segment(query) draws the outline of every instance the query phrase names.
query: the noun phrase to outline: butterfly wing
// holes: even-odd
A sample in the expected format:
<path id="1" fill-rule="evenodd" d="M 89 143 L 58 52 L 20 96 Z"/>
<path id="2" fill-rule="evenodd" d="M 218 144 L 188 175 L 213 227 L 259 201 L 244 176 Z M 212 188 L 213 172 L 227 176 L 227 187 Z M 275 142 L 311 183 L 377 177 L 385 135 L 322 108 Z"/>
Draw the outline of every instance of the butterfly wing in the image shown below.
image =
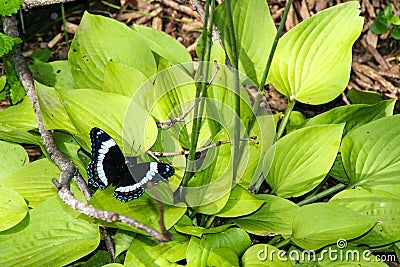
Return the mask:
<path id="1" fill-rule="evenodd" d="M 116 188 L 114 192 L 114 196 L 118 199 L 124 202 L 140 197 L 144 193 L 144 189 L 147 188 L 147 183 L 150 182 L 154 185 L 172 176 L 175 171 L 173 167 L 169 165 L 164 163 L 150 162 L 146 162 L 132 166 L 130 166 L 131 174 L 127 175 L 123 175 Z"/>
<path id="2" fill-rule="evenodd" d="M 114 140 L 109 135 L 99 128 L 93 128 L 90 132 L 90 137 L 92 146 L 91 149 L 91 156 L 92 160 L 89 164 L 87 169 L 88 175 L 88 183 L 97 188 L 105 189 L 109 184 L 116 185 L 118 182 L 121 176 L 128 172 L 124 157 L 120 149 Z"/>

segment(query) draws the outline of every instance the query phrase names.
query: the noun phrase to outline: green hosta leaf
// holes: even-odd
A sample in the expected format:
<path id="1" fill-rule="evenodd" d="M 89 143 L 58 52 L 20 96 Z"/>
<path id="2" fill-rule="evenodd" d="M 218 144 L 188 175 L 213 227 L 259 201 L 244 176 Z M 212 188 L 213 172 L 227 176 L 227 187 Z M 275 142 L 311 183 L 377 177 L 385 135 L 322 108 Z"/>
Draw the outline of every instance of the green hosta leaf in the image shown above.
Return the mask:
<path id="1" fill-rule="evenodd" d="M 229 196 L 228 201 L 222 210 L 216 214 L 219 217 L 236 217 L 246 215 L 251 213 L 255 211 L 261 207 L 264 201 L 259 199 L 254 195 L 250 193 L 239 185 L 236 185 L 232 190 Z"/>
<path id="2" fill-rule="evenodd" d="M 27 131 L 35 129 L 39 126 L 31 103 L 28 97 L 25 97 L 23 101 L 17 105 L 11 106 L 0 112 L 0 125 L 7 127 L 11 125 L 10 129 L 17 127 L 18 129 Z"/>
<path id="3" fill-rule="evenodd" d="M 53 178 L 59 177 L 60 171 L 54 163 L 45 158 L 35 161 L 16 170 L 10 174 L 0 179 L 0 185 L 12 188 L 18 192 L 29 202 L 29 206 L 32 207 L 36 206 L 50 197 L 57 195 L 56 189 L 50 180 Z"/>
<path id="4" fill-rule="evenodd" d="M 147 225 L 156 229 L 160 228 L 158 220 L 159 220 L 159 211 L 157 201 L 150 195 L 147 192 L 138 199 L 124 203 L 113 197 L 113 192 L 114 188 L 110 186 L 105 190 L 97 190 L 90 201 L 90 204 L 97 208 L 117 212 L 133 218 Z M 186 210 L 182 203 L 177 203 L 179 204 L 174 206 L 172 205 L 164 204 L 164 219 L 166 228 L 169 229 L 182 217 Z M 111 227 L 138 232 L 139 230 L 121 223 L 117 223 L 108 225 Z M 154 188 L 156 189 L 164 185 L 160 183 Z M 105 221 L 99 221 L 100 224 L 105 224 Z"/>
<path id="5" fill-rule="evenodd" d="M 136 235 L 136 233 L 133 233 L 129 231 L 126 231 L 118 229 L 114 237 L 113 236 L 113 240 L 115 244 L 115 257 L 117 257 L 123 252 L 129 249 L 130 246 Z"/>
<path id="6" fill-rule="evenodd" d="M 209 149 L 204 160 L 202 169 L 189 181 L 186 196 L 186 201 L 191 206 L 199 206 L 197 212 L 210 215 L 219 212 L 225 205 L 227 203 L 232 186 L 232 180 L 233 176 L 232 171 L 232 151 L 230 146 L 225 145 Z M 225 131 L 221 131 L 214 139 L 214 142 L 230 139 Z"/>
<path id="7" fill-rule="evenodd" d="M 211 251 L 211 252 L 207 261 L 207 266 L 211 266 L 230 267 L 239 267 L 239 262 L 238 255 L 236 255 L 235 251 L 229 247 L 220 247 Z"/>
<path id="8" fill-rule="evenodd" d="M 91 128 L 95 126 L 100 128 L 112 136 L 120 146 L 122 150 L 128 153 L 132 151 L 139 153 L 143 153 L 154 144 L 157 136 L 157 130 L 156 125 L 153 119 L 146 110 L 136 103 L 130 104 L 130 98 L 120 95 L 89 89 L 78 89 L 76 90 L 57 90 L 63 102 L 65 110 L 79 133 L 80 138 L 89 144 L 89 133 Z M 124 130 L 124 142 L 123 144 L 121 136 L 122 130 Z"/>
<path id="9" fill-rule="evenodd" d="M 43 119 L 44 124 L 46 129 L 50 130 L 54 130 L 56 129 L 65 131 L 74 134 L 78 133 L 67 112 L 65 109 L 63 101 L 60 96 L 58 92 L 55 88 L 49 87 L 36 82 L 35 84 Z"/>
<path id="10" fill-rule="evenodd" d="M 353 242 L 357 244 L 368 244 L 368 246 L 381 246 L 395 242 L 400 239 L 400 226 L 398 222 L 400 219 L 400 215 L 397 208 L 400 206 L 400 197 L 386 192 L 374 189 L 367 189 L 357 188 L 353 189 L 345 190 L 335 195 L 330 201 L 330 203 L 338 204 L 349 208 L 361 214 L 365 215 L 378 222 L 373 229 L 363 236 Z"/>
<path id="11" fill-rule="evenodd" d="M 0 56 L 3 56 L 11 52 L 14 47 L 15 46 L 22 43 L 22 40 L 19 38 L 14 38 L 2 33 L 0 33 Z M 1 5 L 2 6 L 1 2 L 5 1 L 4 0 L 0 0 L 0 7 Z M 0 8 L 0 14 L 1 12 L 1 7 Z M 12 1 L 7 1 L 10 2 L 14 2 Z"/>
<path id="12" fill-rule="evenodd" d="M 350 131 L 360 126 L 383 117 L 390 116 L 393 114 L 394 104 L 395 106 L 395 100 L 389 100 L 387 101 L 381 101 L 374 105 L 359 104 L 343 106 L 334 108 L 326 112 L 307 120 L 303 124 L 303 126 L 307 126 L 323 124 L 333 124 L 346 123 L 345 126 L 343 135 L 345 135 Z"/>
<path id="13" fill-rule="evenodd" d="M 23 147 L 19 145 L 5 142 L 0 140 L 0 179 L 6 176 L 15 171 L 21 167 L 29 163 L 29 159 L 27 154 Z"/>
<path id="14" fill-rule="evenodd" d="M 315 203 L 301 207 L 293 219 L 293 233 L 291 238 L 294 243 L 304 249 L 312 250 L 316 250 L 322 247 L 336 242 L 340 239 L 349 240 L 360 236 L 368 231 L 375 225 L 375 221 L 348 208 L 338 205 L 330 203 Z"/>
<path id="15" fill-rule="evenodd" d="M 358 128 L 347 135 L 343 140 L 341 148 L 343 165 L 350 180 L 350 187 L 354 186 L 358 187 L 379 189 L 396 195 L 400 195 L 400 188 L 398 180 L 400 173 L 400 156 L 399 152 L 400 134 L 400 115 L 386 117 L 369 123 Z"/>
<path id="16" fill-rule="evenodd" d="M 38 206 L 29 212 L 29 216 L 18 225 L 6 231 L 0 233 L 0 266 L 46 266 L 56 264 L 60 266 L 66 265 L 92 252 L 98 245 L 100 241 L 100 235 L 97 226 L 79 217 L 80 213 L 69 208 L 62 202 L 58 196 L 56 196 L 42 203 Z"/>
<path id="17" fill-rule="evenodd" d="M 31 71 L 32 69 L 34 79 L 38 82 L 44 85 L 61 89 L 74 89 L 75 87 L 72 76 L 71 69 L 70 65 L 69 65 L 68 61 L 64 60 L 55 61 L 48 63 L 41 63 L 35 64 L 30 66 Z"/>
<path id="18" fill-rule="evenodd" d="M 253 234 L 260 235 L 280 234 L 285 235 L 290 235 L 292 231 L 292 221 L 294 216 L 299 208 L 297 205 L 290 201 L 283 198 L 271 195 L 257 195 L 257 197 L 263 199 L 265 203 L 261 208 L 251 215 L 242 217 L 237 219 L 234 219 L 234 223 L 238 225 L 242 229 Z"/>
<path id="19" fill-rule="evenodd" d="M 285 255 L 282 254 L 279 249 L 273 246 L 266 244 L 256 244 L 247 249 L 242 258 L 242 267 L 259 267 L 263 266 L 276 267 L 290 267 L 292 266 Z"/>
<path id="20" fill-rule="evenodd" d="M 23 197 L 16 191 L 12 189 L 5 187 L 0 186 L 0 216 L 2 219 L 0 222 L 0 232 L 10 228 L 14 226 L 20 222 L 24 219 L 29 209 Z"/>
<path id="21" fill-rule="evenodd" d="M 278 91 L 283 94 L 288 98 L 297 100 L 303 103 L 312 104 L 322 104 L 330 101 L 337 97 L 346 87 L 349 80 L 352 56 L 351 49 L 353 43 L 357 39 L 361 32 L 363 24 L 363 18 L 359 16 L 360 11 L 358 2 L 352 1 L 329 8 L 322 11 L 297 25 L 284 35 L 279 41 L 268 78 Z"/>
<path id="22" fill-rule="evenodd" d="M 72 43 L 68 58 L 76 88 L 88 88 L 101 89 L 103 86 L 104 69 L 108 62 L 112 61 L 134 67 L 140 71 L 148 77 L 150 77 L 157 72 L 155 60 L 150 49 L 139 33 L 130 29 L 125 25 L 115 20 L 101 16 L 96 15 L 92 15 L 86 12 L 83 16 L 77 32 Z"/>
<path id="23" fill-rule="evenodd" d="M 188 238 L 182 235 L 173 232 L 174 240 L 161 244 L 152 239 L 142 236 L 138 236 L 134 239 L 129 248 L 126 255 L 124 265 L 127 266 L 144 266 L 142 267 L 151 266 L 182 266 L 174 263 L 185 258 L 186 249 L 188 245 Z"/>
<path id="24" fill-rule="evenodd" d="M 174 227 L 178 232 L 186 234 L 195 236 L 201 238 L 203 234 L 213 234 L 222 232 L 233 226 L 233 224 L 225 224 L 220 226 L 209 228 L 205 228 L 198 226 L 194 226 L 191 219 L 188 216 L 184 215 L 174 226 Z"/>
<path id="25" fill-rule="evenodd" d="M 195 261 L 196 265 L 194 266 L 207 266 L 207 261 L 209 257 L 211 252 L 217 248 L 226 247 L 230 247 L 238 257 L 240 255 L 250 246 L 251 242 L 250 238 L 246 232 L 240 229 L 236 228 L 231 228 L 221 233 L 215 234 L 211 234 L 205 235 L 200 239 L 196 237 L 191 237 L 189 244 L 187 248 L 186 256 L 188 264 L 193 264 Z"/>
<path id="26" fill-rule="evenodd" d="M 134 96 L 137 91 L 148 79 L 145 75 L 138 70 L 132 67 L 127 66 L 122 64 L 113 62 L 110 62 L 105 66 L 104 75 L 103 91 L 108 92 L 119 94 L 129 97 Z M 153 98 L 154 90 L 149 82 L 146 85 L 147 92 L 146 96 L 150 98 L 150 102 Z M 135 100 L 142 104 L 146 102 L 145 98 L 139 99 L 136 95 Z M 143 87 L 142 90 L 146 90 Z"/>
<path id="27" fill-rule="evenodd" d="M 169 35 L 161 31 L 148 27 L 138 25 L 134 24 L 132 27 L 135 31 L 141 35 L 151 50 L 168 61 L 173 64 L 183 64 L 183 66 L 189 74 L 193 72 L 192 64 L 185 64 L 186 63 L 191 63 L 192 59 L 190 54 L 183 45 Z"/>
<path id="28" fill-rule="evenodd" d="M 276 29 L 267 4 L 265 1 L 259 0 L 248 1 L 232 0 L 231 5 L 232 15 L 237 52 L 239 63 L 239 71 L 244 73 L 254 82 L 258 85 L 261 80 L 271 47 L 272 47 L 273 39 L 276 33 Z M 230 39 L 230 29 L 226 12 L 225 1 L 217 7 L 215 15 L 215 22 L 218 28 L 221 32 L 221 36 L 227 51 L 228 56 L 232 60 L 232 42 Z M 257 38 L 252 38 L 252 36 L 257 36 Z"/>
<path id="29" fill-rule="evenodd" d="M 274 159 L 269 173 L 266 178 L 267 181 L 272 188 L 272 192 L 282 197 L 294 197 L 302 195 L 308 192 L 318 185 L 324 178 L 329 171 L 336 157 L 339 147 L 344 125 L 331 124 L 333 125 L 326 125 L 312 126 L 300 129 L 290 133 L 277 141 Z"/>

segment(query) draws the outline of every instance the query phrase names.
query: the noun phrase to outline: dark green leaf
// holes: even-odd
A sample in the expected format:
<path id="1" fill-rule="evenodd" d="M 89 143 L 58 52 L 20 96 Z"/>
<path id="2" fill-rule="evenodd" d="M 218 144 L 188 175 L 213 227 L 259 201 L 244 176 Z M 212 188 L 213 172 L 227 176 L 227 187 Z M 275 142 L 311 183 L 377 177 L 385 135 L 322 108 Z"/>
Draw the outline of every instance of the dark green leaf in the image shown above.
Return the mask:
<path id="1" fill-rule="evenodd" d="M 391 25 L 389 21 L 381 16 L 378 15 L 372 24 L 371 27 L 372 32 L 378 35 L 386 32 L 389 30 L 390 26 Z"/>
<path id="2" fill-rule="evenodd" d="M 37 50 L 34 50 L 30 57 L 32 58 L 33 62 L 33 64 L 41 63 L 45 63 L 46 62 L 51 58 L 51 51 L 48 49 L 41 49 Z"/>
<path id="3" fill-rule="evenodd" d="M 385 99 L 384 98 L 384 97 L 380 94 L 373 91 L 360 91 L 353 88 L 346 93 L 346 95 L 350 101 L 354 104 L 375 104 Z"/>

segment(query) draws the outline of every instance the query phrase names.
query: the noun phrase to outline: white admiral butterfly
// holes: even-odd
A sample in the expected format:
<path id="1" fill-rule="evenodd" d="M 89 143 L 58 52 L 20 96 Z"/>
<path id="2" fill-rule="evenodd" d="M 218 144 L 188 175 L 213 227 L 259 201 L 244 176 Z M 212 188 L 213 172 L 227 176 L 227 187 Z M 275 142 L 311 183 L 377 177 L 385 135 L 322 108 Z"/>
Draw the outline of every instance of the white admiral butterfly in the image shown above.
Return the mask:
<path id="1" fill-rule="evenodd" d="M 87 169 L 88 175 L 88 183 L 97 188 L 104 189 L 110 185 L 116 186 L 114 192 L 114 196 L 121 201 L 126 202 L 130 200 L 139 198 L 144 192 L 147 183 L 150 182 L 154 185 L 170 177 L 174 174 L 174 168 L 164 163 L 152 162 L 148 162 L 137 164 L 135 157 L 128 158 L 127 163 L 122 152 L 114 140 L 106 133 L 102 130 L 96 127 L 91 129 L 90 134 L 91 144 L 91 156 L 92 160 L 89 164 Z"/>

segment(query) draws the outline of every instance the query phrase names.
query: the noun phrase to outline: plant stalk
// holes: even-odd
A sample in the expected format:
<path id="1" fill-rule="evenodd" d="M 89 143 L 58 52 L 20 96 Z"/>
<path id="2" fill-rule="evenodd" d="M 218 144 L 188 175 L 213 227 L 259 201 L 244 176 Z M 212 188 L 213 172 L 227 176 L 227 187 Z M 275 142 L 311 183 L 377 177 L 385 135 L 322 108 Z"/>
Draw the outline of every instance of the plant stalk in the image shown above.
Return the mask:
<path id="1" fill-rule="evenodd" d="M 296 101 L 295 99 L 291 101 L 285 111 L 284 116 L 279 126 L 278 131 L 275 137 L 275 142 L 278 141 L 283 134 L 284 131 L 289 120 L 290 115 L 295 105 Z"/>
<path id="2" fill-rule="evenodd" d="M 296 204 L 300 206 L 301 206 L 315 202 L 315 201 L 327 196 L 333 193 L 337 192 L 346 188 L 348 186 L 346 185 L 341 183 L 339 184 L 338 184 L 321 192 L 306 199 Z"/>

